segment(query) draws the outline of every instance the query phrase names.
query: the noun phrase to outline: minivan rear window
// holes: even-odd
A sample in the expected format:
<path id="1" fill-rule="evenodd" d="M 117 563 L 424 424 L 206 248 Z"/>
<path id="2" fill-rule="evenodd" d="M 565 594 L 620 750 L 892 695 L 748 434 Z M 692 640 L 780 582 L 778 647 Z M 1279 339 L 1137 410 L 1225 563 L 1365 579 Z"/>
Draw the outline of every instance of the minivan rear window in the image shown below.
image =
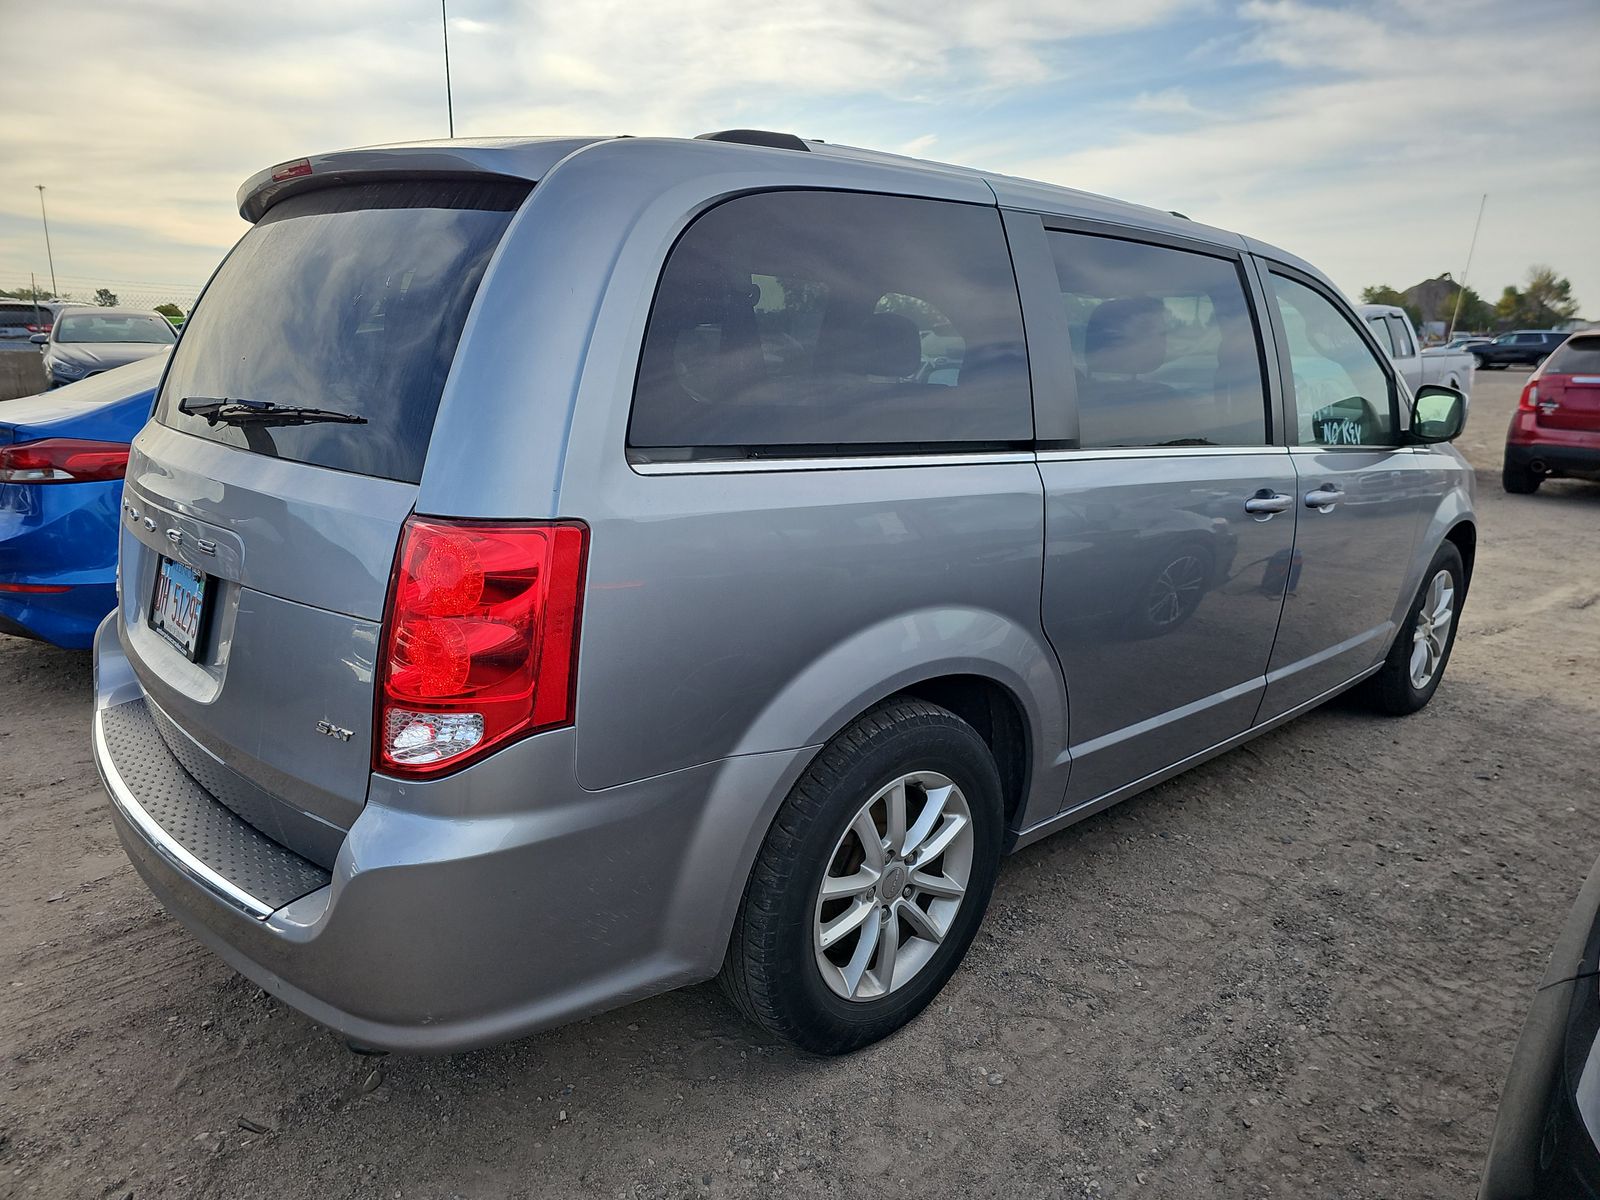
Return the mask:
<path id="1" fill-rule="evenodd" d="M 735 197 L 704 214 L 685 232 L 668 258 L 652 308 L 641 357 L 628 441 L 636 458 L 733 458 L 1008 445 L 1032 438 L 1032 414 L 1019 300 L 998 211 L 992 207 L 860 193 L 785 191 Z"/>
<path id="2" fill-rule="evenodd" d="M 1544 365 L 1543 374 L 1600 374 L 1600 336 L 1572 338 L 1556 349 Z"/>
<path id="3" fill-rule="evenodd" d="M 157 410 L 158 421 L 187 433 L 277 457 L 365 475 L 418 482 L 443 387 L 473 298 L 492 254 L 531 184 L 499 179 L 387 182 L 327 188 L 287 199 L 272 208 L 228 255 L 191 315 L 176 349 Z M 217 424 L 178 411 L 183 398 L 246 400 L 335 411 L 363 418 L 365 423 Z"/>

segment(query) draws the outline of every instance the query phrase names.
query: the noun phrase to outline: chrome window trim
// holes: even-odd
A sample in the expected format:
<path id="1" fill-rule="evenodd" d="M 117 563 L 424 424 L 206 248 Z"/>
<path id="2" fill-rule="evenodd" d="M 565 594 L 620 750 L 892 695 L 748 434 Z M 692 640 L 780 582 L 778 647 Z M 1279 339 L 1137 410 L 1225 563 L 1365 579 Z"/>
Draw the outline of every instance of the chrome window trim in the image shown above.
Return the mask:
<path id="1" fill-rule="evenodd" d="M 1284 455 L 1288 449 L 1281 445 L 1251 446 L 1113 447 L 1052 450 L 1039 451 L 1036 456 L 1038 462 L 1062 462 L 1099 459 L 1134 459 Z"/>
<path id="2" fill-rule="evenodd" d="M 643 476 L 704 475 L 912 468 L 1066 462 L 1086 460 L 1254 456 L 1284 455 L 1292 449 L 1281 445 L 1233 447 L 1215 446 L 1156 447 L 1123 447 L 975 453 L 838 456 L 764 460 L 650 462 L 629 462 L 632 471 Z M 1322 452 L 1333 447 L 1296 447 L 1307 452 Z M 1338 447 L 1343 450 L 1368 449 L 1363 447 Z"/>
<path id="3" fill-rule="evenodd" d="M 841 455 L 786 459 L 677 461 L 665 462 L 630 462 L 631 469 L 637 474 L 649 476 L 725 474 L 852 470 L 972 465 L 1024 464 L 1035 462 L 1035 454 L 1026 450 L 1001 452 L 957 452 L 945 454 L 867 455 Z"/>
<path id="4" fill-rule="evenodd" d="M 103 708 L 95 713 L 93 732 L 95 757 L 111 799 L 121 813 L 159 854 L 221 901 L 255 920 L 264 921 L 275 911 L 271 906 L 245 892 L 199 859 L 167 833 L 140 804 L 118 771 L 109 753 L 103 730 Z"/>

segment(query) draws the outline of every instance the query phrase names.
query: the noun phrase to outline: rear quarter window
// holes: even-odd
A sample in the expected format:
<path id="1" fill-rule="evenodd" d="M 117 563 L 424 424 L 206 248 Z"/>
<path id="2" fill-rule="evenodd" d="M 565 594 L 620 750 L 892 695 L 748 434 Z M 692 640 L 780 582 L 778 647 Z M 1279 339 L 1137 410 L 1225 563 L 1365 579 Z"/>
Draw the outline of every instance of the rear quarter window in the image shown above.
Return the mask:
<path id="1" fill-rule="evenodd" d="M 334 187 L 292 197 L 273 207 L 230 253 L 187 321 L 158 404 L 157 420 L 182 431 L 259 453 L 350 472 L 411 482 L 419 481 L 442 391 L 469 310 L 488 262 L 531 185 L 507 180 L 433 180 Z M 183 398 L 241 399 L 332 410 L 361 417 L 362 424 L 214 425 L 177 407 Z"/>
<path id="2" fill-rule="evenodd" d="M 692 223 L 669 255 L 655 297 L 643 345 L 628 438 L 636 458 L 721 458 L 1002 445 L 1025 442 L 1032 437 L 1031 404 L 1019 301 L 998 211 L 980 206 L 868 194 L 791 191 L 737 197 L 712 209 Z"/>

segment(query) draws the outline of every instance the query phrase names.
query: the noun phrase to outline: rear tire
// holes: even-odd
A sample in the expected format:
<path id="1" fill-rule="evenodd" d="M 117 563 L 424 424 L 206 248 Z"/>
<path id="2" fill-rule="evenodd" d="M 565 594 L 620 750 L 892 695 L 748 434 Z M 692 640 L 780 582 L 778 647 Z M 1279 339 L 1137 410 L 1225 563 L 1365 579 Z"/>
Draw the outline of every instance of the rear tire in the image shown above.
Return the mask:
<path id="1" fill-rule="evenodd" d="M 1544 477 L 1524 465 L 1507 462 L 1503 465 L 1502 476 L 1503 489 L 1508 493 L 1520 495 L 1530 495 L 1538 491 Z"/>
<path id="2" fill-rule="evenodd" d="M 1362 685 L 1363 696 L 1374 709 L 1386 715 L 1401 716 L 1417 712 L 1429 703 L 1441 682 L 1452 651 L 1467 583 L 1462 555 L 1454 544 L 1446 540 L 1438 549 L 1423 576 L 1421 586 L 1380 670 Z"/>
<path id="3" fill-rule="evenodd" d="M 816 1055 L 843 1054 L 881 1039 L 912 1020 L 934 997 L 960 964 L 979 926 L 999 871 L 1004 813 L 998 768 L 982 738 L 954 713 L 920 700 L 893 700 L 873 709 L 822 748 L 782 805 L 755 861 L 718 982 L 733 1003 L 752 1022 Z M 886 801 L 879 820 L 878 798 L 898 786 L 905 829 L 897 844 Z M 955 825 L 958 811 L 970 815 L 970 835 L 934 846 Z M 858 829 L 882 830 L 875 869 Z M 952 911 L 948 886 L 965 876 Z M 946 890 L 924 894 L 918 880 L 934 881 Z M 918 791 L 918 778 L 949 784 Z M 894 937 L 895 952 L 885 965 L 882 948 Z M 932 811 L 919 843 L 919 816 Z M 849 933 L 835 934 L 833 925 L 848 925 Z M 864 911 L 865 920 L 838 921 Z M 917 844 L 925 848 L 922 856 L 909 853 Z M 920 907 L 910 918 L 905 905 Z M 928 808 L 942 794 L 937 812 Z"/>

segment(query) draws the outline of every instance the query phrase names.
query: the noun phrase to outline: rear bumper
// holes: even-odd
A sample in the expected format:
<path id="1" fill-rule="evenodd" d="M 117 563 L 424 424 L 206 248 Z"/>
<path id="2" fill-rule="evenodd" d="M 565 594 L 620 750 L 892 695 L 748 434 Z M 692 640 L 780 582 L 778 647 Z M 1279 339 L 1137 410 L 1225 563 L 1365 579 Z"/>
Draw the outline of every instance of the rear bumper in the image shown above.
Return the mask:
<path id="1" fill-rule="evenodd" d="M 1507 443 L 1504 462 L 1509 466 L 1525 468 L 1539 464 L 1544 473 L 1600 476 L 1600 445 L 1574 445 L 1553 441 L 1532 443 Z"/>
<path id="2" fill-rule="evenodd" d="M 68 591 L 52 593 L 9 593 L 0 589 L 0 632 L 44 641 L 66 649 L 84 650 L 91 646 L 95 629 L 116 604 L 114 580 L 100 584 L 71 585 Z"/>
<path id="3" fill-rule="evenodd" d="M 288 1004 L 352 1040 L 381 1049 L 415 1052 L 457 1051 L 522 1035 L 715 974 L 745 880 L 772 811 L 810 756 L 809 750 L 744 756 L 598 792 L 579 788 L 572 769 L 574 730 L 527 739 L 451 778 L 418 786 L 375 777 L 368 802 L 351 828 L 330 874 L 303 860 L 278 864 L 296 878 L 268 897 L 255 854 L 289 853 L 259 833 L 214 832 L 236 818 L 213 799 L 189 816 L 149 790 L 195 783 L 161 746 L 107 737 L 108 713 L 145 701 L 121 648 L 113 619 L 96 638 L 96 762 L 112 800 L 112 818 L 128 855 L 152 892 L 186 927 L 237 970 Z"/>

